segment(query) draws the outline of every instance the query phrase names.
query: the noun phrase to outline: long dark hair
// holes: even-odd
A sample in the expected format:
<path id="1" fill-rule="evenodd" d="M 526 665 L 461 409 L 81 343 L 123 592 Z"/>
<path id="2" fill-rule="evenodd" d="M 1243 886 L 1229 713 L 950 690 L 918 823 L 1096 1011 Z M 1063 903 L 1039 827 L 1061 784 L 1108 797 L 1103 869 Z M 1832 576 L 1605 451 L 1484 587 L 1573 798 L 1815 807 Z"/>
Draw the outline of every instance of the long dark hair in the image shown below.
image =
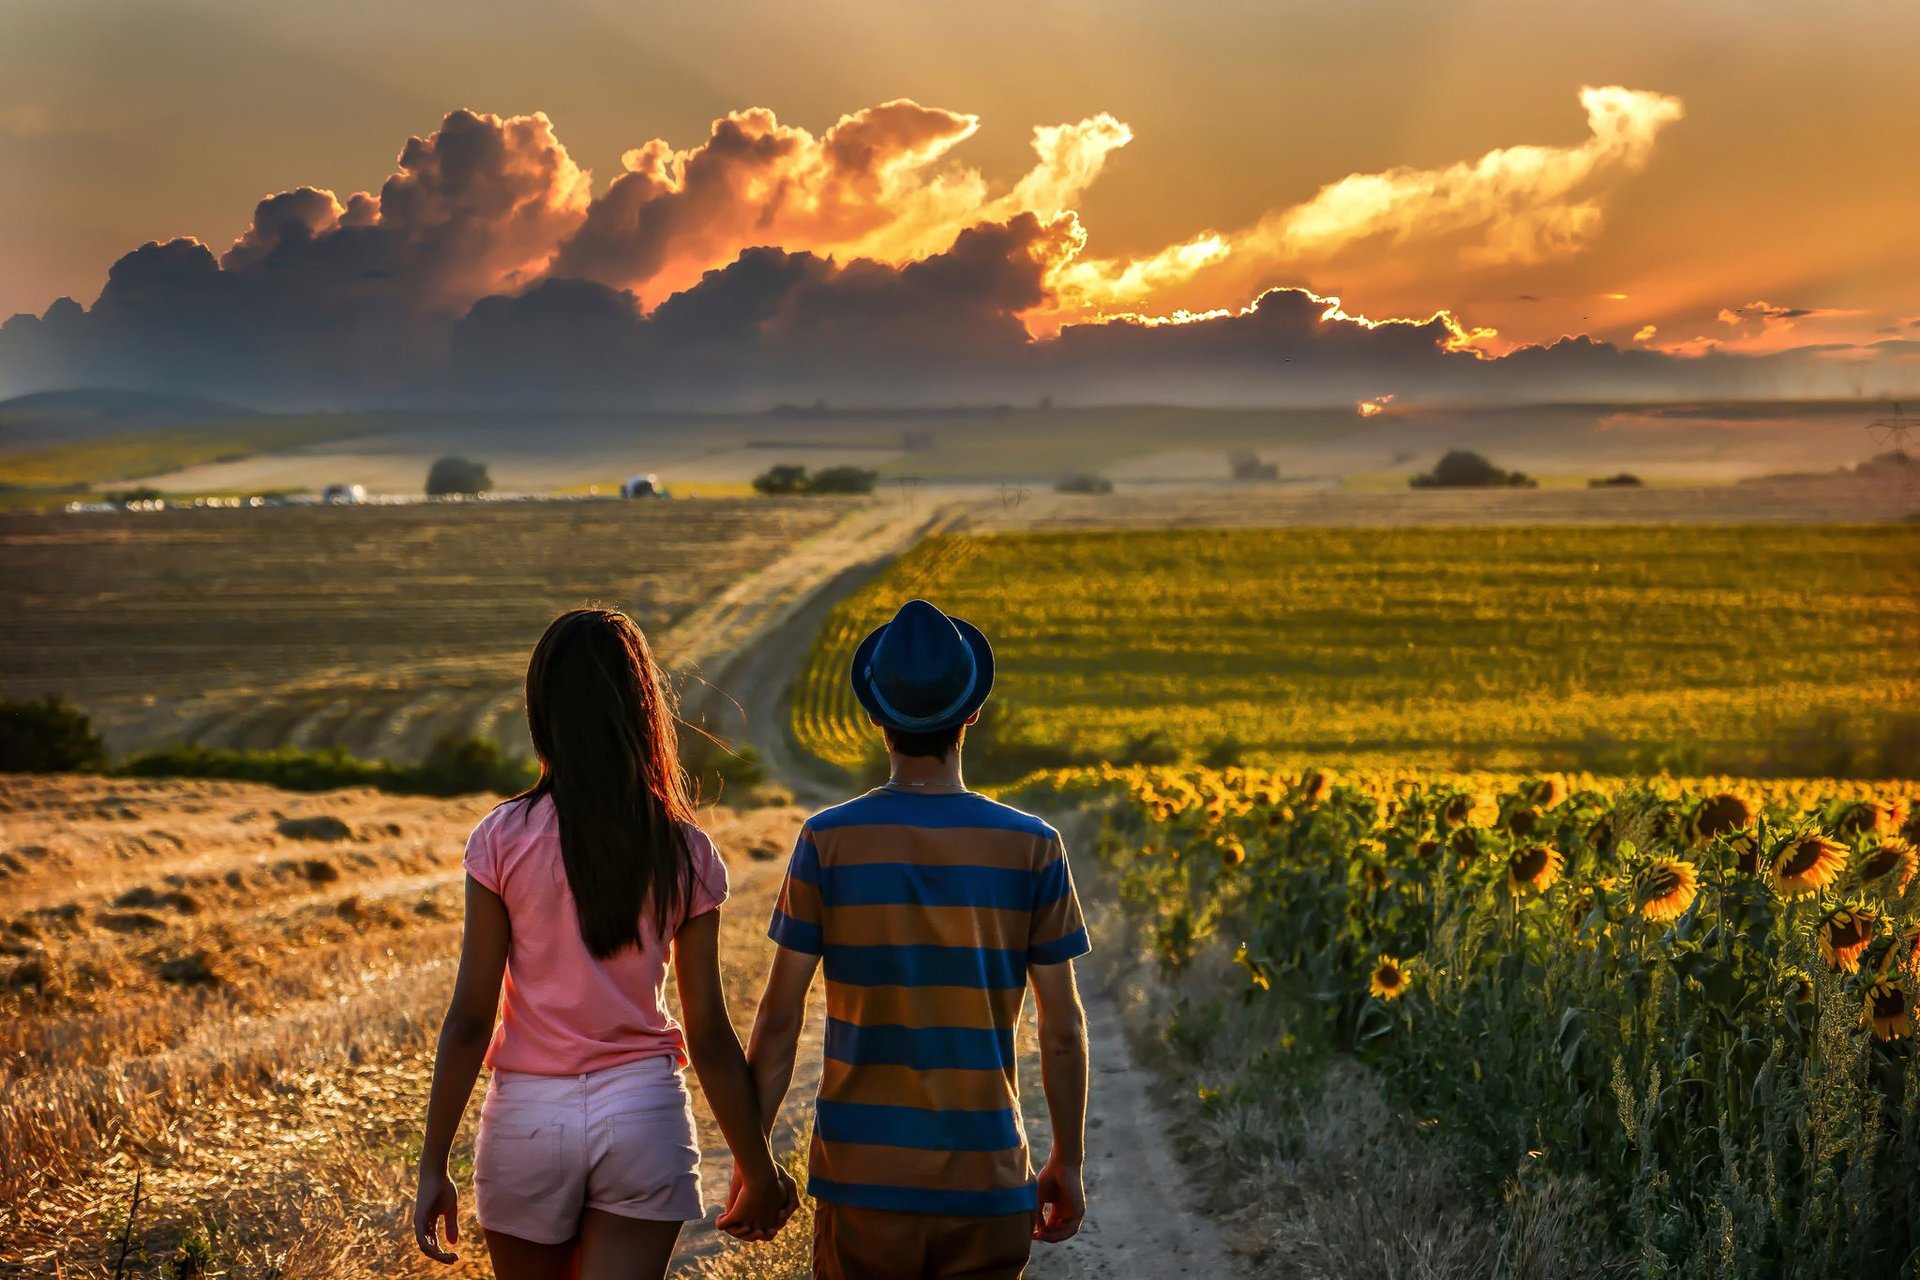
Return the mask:
<path id="1" fill-rule="evenodd" d="M 694 821 L 685 775 L 679 762 L 673 712 L 645 636 L 626 614 L 602 609 L 575 609 L 554 619 L 536 646 L 527 669 L 526 698 L 531 739 L 540 763 L 539 781 L 518 799 L 531 803 L 550 796 L 556 808 L 564 869 L 574 898 L 582 937 L 594 956 L 604 959 L 639 941 L 643 909 L 651 911 L 658 935 L 664 936 L 688 894 L 691 866 L 684 824 Z"/>

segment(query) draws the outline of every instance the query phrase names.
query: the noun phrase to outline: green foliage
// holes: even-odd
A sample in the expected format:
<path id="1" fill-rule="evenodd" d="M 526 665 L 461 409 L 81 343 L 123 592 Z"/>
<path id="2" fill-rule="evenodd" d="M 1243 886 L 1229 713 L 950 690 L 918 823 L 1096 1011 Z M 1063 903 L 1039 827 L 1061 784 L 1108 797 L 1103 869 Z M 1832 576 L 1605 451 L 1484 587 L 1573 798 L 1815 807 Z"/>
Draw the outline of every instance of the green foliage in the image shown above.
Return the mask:
<path id="1" fill-rule="evenodd" d="M 102 740 L 85 714 L 61 698 L 50 696 L 38 700 L 0 701 L 0 772 L 54 772 L 98 770 L 106 765 L 106 755 Z"/>
<path id="2" fill-rule="evenodd" d="M 1871 870 L 1898 842 L 1916 792 L 1909 784 L 1742 783 L 1737 797 L 1598 781 L 1380 774 L 1349 781 L 1230 768 L 1216 773 L 1104 769 L 1065 780 L 1116 797 L 1102 847 L 1124 899 L 1171 974 L 1191 970 L 1206 948 L 1232 949 L 1240 979 L 1183 1015 L 1187 1033 L 1208 1036 L 1209 1018 L 1256 1022 L 1271 1002 L 1304 1038 L 1358 1058 L 1412 1117 L 1441 1135 L 1490 1202 L 1526 1169 L 1592 1188 L 1618 1245 L 1650 1276 L 1793 1277 L 1909 1274 L 1920 1253 L 1920 1063 L 1911 1042 L 1920 880 Z M 1829 855 L 1805 885 L 1776 879 L 1817 836 Z M 1397 959 L 1410 979 L 1385 999 L 1368 989 L 1385 956 Z M 1867 913 L 1859 935 L 1834 934 L 1838 911 Z M 1847 957 L 1820 946 L 1823 925 L 1829 942 L 1862 939 Z"/>
<path id="3" fill-rule="evenodd" d="M 1250 761 L 1409 762 L 1433 767 L 1570 768 L 1812 776 L 1920 776 L 1911 708 L 1920 704 L 1920 597 L 1899 589 L 1920 559 L 1920 527 L 1637 527 L 1172 530 L 1168 529 L 947 536 L 926 541 L 837 607 L 817 637 L 794 702 L 795 735 L 823 758 L 850 765 L 866 748 L 865 722 L 844 675 L 853 646 L 908 598 L 922 596 L 984 628 L 996 649 L 997 698 L 1046 711 L 1044 722 L 1028 721 L 1036 745 L 1071 741 L 1080 759 L 1138 760 L 1156 731 L 1177 758 L 1197 758 L 1223 739 L 1237 741 Z"/>
<path id="4" fill-rule="evenodd" d="M 755 477 L 752 484 L 756 492 L 769 495 L 832 494 L 868 494 L 874 491 L 878 478 L 878 471 L 850 466 L 829 467 L 810 474 L 805 467 L 791 464 L 778 464 Z"/>
<path id="5" fill-rule="evenodd" d="M 1054 487 L 1056 491 L 1065 494 L 1092 495 L 1105 495 L 1113 492 L 1114 486 L 1111 480 L 1101 475 L 1088 473 L 1078 473 L 1064 477 L 1057 481 Z"/>
<path id="6" fill-rule="evenodd" d="M 768 781 L 768 772 L 758 752 L 751 746 L 735 746 L 717 741 L 700 733 L 686 733 L 681 741 L 681 761 L 702 801 L 740 805 L 750 792 Z"/>
<path id="7" fill-rule="evenodd" d="M 1415 488 L 1446 487 L 1536 487 L 1536 482 L 1521 473 L 1501 470 L 1477 452 L 1466 450 L 1452 450 L 1443 455 L 1432 471 L 1413 476 L 1409 482 Z"/>
<path id="8" fill-rule="evenodd" d="M 530 763 L 509 757 L 491 740 L 446 736 L 435 742 L 423 761 L 413 765 L 354 757 L 337 747 L 306 749 L 288 747 L 253 751 L 224 750 L 185 744 L 132 755 L 112 771 L 123 776 L 211 778 L 257 782 L 295 791 L 320 791 L 354 787 L 369 787 L 398 794 L 448 796 L 487 792 L 506 796 L 523 790 L 537 778 L 537 769 Z"/>
<path id="9" fill-rule="evenodd" d="M 425 492 L 430 496 L 475 495 L 489 491 L 493 486 L 486 466 L 482 463 L 460 456 L 446 456 L 438 459 L 431 465 L 426 482 Z"/>

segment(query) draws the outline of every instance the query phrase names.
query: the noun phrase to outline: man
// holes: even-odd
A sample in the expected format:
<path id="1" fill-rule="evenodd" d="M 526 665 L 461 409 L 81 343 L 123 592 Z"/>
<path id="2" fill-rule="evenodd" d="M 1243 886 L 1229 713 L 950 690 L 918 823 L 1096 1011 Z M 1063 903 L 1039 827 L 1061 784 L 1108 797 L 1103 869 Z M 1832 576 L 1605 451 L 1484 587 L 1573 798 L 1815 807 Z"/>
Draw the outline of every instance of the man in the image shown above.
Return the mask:
<path id="1" fill-rule="evenodd" d="M 851 669 L 855 693 L 886 740 L 891 773 L 886 785 L 809 818 L 800 834 L 769 931 L 778 946 L 750 1041 L 749 1058 L 769 1126 L 789 1087 L 809 986 L 824 960 L 828 1021 L 808 1184 L 816 1203 L 815 1280 L 997 1279 L 1022 1275 L 1035 1239 L 1056 1243 L 1074 1235 L 1082 1221 L 1087 1042 L 1072 961 L 1089 946 L 1059 834 L 1043 821 L 967 790 L 961 776 L 961 742 L 992 688 L 994 655 L 979 629 L 916 599 L 858 646 Z M 1053 1150 L 1035 1179 L 1029 1160 L 1015 1077 L 1015 1031 L 1029 981 L 1036 996 L 1044 1091 L 1052 1122 Z"/>

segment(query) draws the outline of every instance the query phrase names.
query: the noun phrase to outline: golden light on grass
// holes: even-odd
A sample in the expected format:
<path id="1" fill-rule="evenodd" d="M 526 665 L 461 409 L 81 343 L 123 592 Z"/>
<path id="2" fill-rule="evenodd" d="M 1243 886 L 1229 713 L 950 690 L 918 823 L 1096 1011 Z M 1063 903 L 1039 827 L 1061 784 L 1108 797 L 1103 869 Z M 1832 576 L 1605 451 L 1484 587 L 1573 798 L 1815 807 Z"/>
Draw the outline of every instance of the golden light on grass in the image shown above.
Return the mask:
<path id="1" fill-rule="evenodd" d="M 1817 948 L 1823 960 L 1836 972 L 1851 973 L 1858 971 L 1860 959 L 1872 941 L 1875 918 L 1871 912 L 1851 907 L 1838 907 L 1828 912 L 1816 927 Z"/>
<path id="2" fill-rule="evenodd" d="M 1884 1042 L 1910 1037 L 1912 1033 L 1910 1006 L 1904 989 L 1897 980 L 1883 979 L 1873 983 L 1865 995 L 1861 1025 L 1871 1030 L 1876 1039 Z"/>
<path id="3" fill-rule="evenodd" d="M 1398 958 L 1383 953 L 1378 958 L 1369 978 L 1369 994 L 1385 1001 L 1391 1001 L 1403 995 L 1409 986 L 1409 978 L 1406 967 Z"/>
<path id="4" fill-rule="evenodd" d="M 1845 848 L 1837 842 L 1816 834 L 1807 834 L 1789 841 L 1774 858 L 1772 869 L 1774 886 L 1783 898 L 1797 898 L 1821 892 L 1834 882 L 1845 865 Z"/>
<path id="5" fill-rule="evenodd" d="M 1904 893 L 1920 865 L 1920 856 L 1911 844 L 1898 837 L 1887 837 L 1877 844 L 1862 848 L 1855 856 L 1854 869 L 1861 886 L 1892 895 Z"/>
<path id="6" fill-rule="evenodd" d="M 1564 865 L 1564 859 L 1559 852 L 1546 845 L 1531 845 L 1518 850 L 1508 858 L 1507 881 L 1510 892 L 1516 896 L 1543 893 L 1557 881 Z"/>
<path id="7" fill-rule="evenodd" d="M 1638 909 L 1645 918 L 1654 922 L 1668 922 L 1683 914 L 1692 906 L 1698 892 L 1698 872 L 1692 863 L 1672 858 L 1657 858 L 1640 873 L 1635 884 L 1635 899 Z"/>
<path id="8" fill-rule="evenodd" d="M 1753 807 L 1742 797 L 1730 792 L 1721 792 L 1705 798 L 1696 809 L 1690 823 L 1690 833 L 1695 843 L 1703 843 L 1719 835 L 1744 830 L 1754 821 Z"/>

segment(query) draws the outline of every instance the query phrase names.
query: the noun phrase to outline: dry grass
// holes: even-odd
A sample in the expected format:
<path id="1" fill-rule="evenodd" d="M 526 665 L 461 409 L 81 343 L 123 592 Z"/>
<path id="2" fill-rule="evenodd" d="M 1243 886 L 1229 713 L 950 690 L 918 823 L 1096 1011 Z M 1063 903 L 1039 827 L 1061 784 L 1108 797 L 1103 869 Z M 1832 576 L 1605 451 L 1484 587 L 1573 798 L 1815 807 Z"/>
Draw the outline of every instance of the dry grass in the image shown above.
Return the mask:
<path id="1" fill-rule="evenodd" d="M 491 801 L 400 798 L 359 791 L 300 797 L 245 784 L 8 777 L 0 815 L 0 1276 L 109 1276 L 137 1170 L 144 1184 L 130 1269 L 137 1276 L 209 1274 L 345 1280 L 413 1274 L 489 1275 L 476 1233 L 452 1270 L 433 1268 L 415 1253 L 405 1221 L 439 1015 L 450 987 L 459 934 L 459 858 L 466 833 Z M 766 957 L 761 926 L 798 813 L 769 810 L 742 817 L 716 810 L 710 826 L 729 859 L 736 888 L 723 964 L 738 1016 L 748 1017 Z M 725 1149 L 699 1099 L 709 1205 L 716 1208 L 728 1174 Z M 280 833 L 283 818 L 336 816 L 351 832 L 343 841 L 294 840 Z M 696 1223 L 687 1236 L 689 1257 L 713 1250 L 711 1228 Z"/>

